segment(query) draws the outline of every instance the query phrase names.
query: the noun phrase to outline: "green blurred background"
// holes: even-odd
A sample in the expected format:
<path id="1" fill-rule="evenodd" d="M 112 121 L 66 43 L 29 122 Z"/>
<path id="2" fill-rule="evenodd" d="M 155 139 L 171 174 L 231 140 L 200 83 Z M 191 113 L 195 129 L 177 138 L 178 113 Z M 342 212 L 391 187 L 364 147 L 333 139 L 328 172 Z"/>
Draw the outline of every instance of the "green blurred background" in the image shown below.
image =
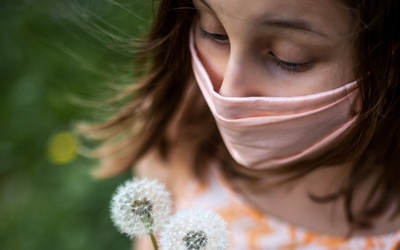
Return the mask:
<path id="1" fill-rule="evenodd" d="M 70 132 L 74 123 L 81 120 L 94 121 L 99 113 L 103 114 L 108 112 L 93 111 L 88 104 L 102 102 L 110 92 L 109 82 L 125 84 L 130 81 L 129 74 L 132 58 L 129 48 L 129 39 L 145 31 L 149 24 L 149 17 L 152 11 L 152 4 L 150 0 L 135 1 L 121 0 L 116 1 L 108 0 L 43 1 L 37 0 L 3 0 L 0 9 L 0 101 L 0 225 L 0 250 L 49 249 L 131 249 L 131 241 L 117 232 L 109 218 L 109 200 L 116 187 L 126 179 L 132 177 L 130 173 L 105 180 L 96 180 L 90 176 L 90 172 L 97 163 L 77 154 L 77 144 L 89 145 L 77 138 Z"/>

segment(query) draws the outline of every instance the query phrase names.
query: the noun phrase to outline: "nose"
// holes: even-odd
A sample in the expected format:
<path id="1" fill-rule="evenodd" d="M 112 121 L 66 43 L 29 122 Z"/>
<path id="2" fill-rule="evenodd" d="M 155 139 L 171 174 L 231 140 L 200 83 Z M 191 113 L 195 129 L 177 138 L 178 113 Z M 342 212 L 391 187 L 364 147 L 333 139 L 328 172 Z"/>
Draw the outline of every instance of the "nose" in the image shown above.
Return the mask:
<path id="1" fill-rule="evenodd" d="M 242 97 L 257 96 L 261 96 L 263 91 L 260 88 L 260 84 L 258 84 L 259 78 L 255 64 L 253 62 L 254 60 L 250 54 L 243 51 L 234 51 L 232 50 L 227 63 L 224 74 L 222 83 L 219 90 L 219 94 L 223 96 L 230 97 Z"/>

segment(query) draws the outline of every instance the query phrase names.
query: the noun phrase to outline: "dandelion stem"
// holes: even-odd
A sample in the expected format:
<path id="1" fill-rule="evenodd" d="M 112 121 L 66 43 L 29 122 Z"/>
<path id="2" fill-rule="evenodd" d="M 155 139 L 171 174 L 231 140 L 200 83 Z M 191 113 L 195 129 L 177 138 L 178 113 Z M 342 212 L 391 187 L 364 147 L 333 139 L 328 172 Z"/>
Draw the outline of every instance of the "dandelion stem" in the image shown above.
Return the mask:
<path id="1" fill-rule="evenodd" d="M 153 233 L 151 231 L 149 234 L 151 238 L 151 240 L 153 244 L 154 250 L 158 250 L 158 245 L 155 237 Z"/>

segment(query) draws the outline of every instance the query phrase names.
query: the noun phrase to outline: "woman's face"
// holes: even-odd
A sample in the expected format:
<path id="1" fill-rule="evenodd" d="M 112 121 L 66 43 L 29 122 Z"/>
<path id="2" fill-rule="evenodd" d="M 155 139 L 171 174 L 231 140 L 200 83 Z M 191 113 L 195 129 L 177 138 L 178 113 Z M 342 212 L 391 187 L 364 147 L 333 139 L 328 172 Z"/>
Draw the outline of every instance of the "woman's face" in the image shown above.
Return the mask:
<path id="1" fill-rule="evenodd" d="M 195 43 L 199 56 L 209 75 L 216 91 L 225 96 L 297 96 L 311 94 L 330 90 L 355 80 L 353 72 L 352 35 L 354 21 L 348 10 L 336 0 L 253 0 L 249 1 L 237 0 L 192 0 L 198 12 L 198 17 L 195 22 Z"/>

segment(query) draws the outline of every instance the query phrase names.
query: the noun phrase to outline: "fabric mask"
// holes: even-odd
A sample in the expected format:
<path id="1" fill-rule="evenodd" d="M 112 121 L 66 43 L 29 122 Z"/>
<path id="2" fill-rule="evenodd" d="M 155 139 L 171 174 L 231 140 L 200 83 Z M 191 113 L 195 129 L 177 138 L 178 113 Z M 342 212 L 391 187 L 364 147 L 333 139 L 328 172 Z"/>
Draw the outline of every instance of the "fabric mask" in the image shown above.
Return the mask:
<path id="1" fill-rule="evenodd" d="M 352 82 L 336 89 L 320 93 L 295 97 L 230 97 L 222 96 L 215 91 L 208 75 L 197 54 L 194 43 L 193 32 L 190 34 L 190 49 L 192 57 L 192 66 L 195 78 L 208 105 L 214 117 L 223 140 L 232 157 L 240 164 L 251 169 L 264 169 L 278 166 L 309 158 L 317 154 L 346 131 L 355 121 L 358 108 L 358 92 L 356 82 Z"/>

